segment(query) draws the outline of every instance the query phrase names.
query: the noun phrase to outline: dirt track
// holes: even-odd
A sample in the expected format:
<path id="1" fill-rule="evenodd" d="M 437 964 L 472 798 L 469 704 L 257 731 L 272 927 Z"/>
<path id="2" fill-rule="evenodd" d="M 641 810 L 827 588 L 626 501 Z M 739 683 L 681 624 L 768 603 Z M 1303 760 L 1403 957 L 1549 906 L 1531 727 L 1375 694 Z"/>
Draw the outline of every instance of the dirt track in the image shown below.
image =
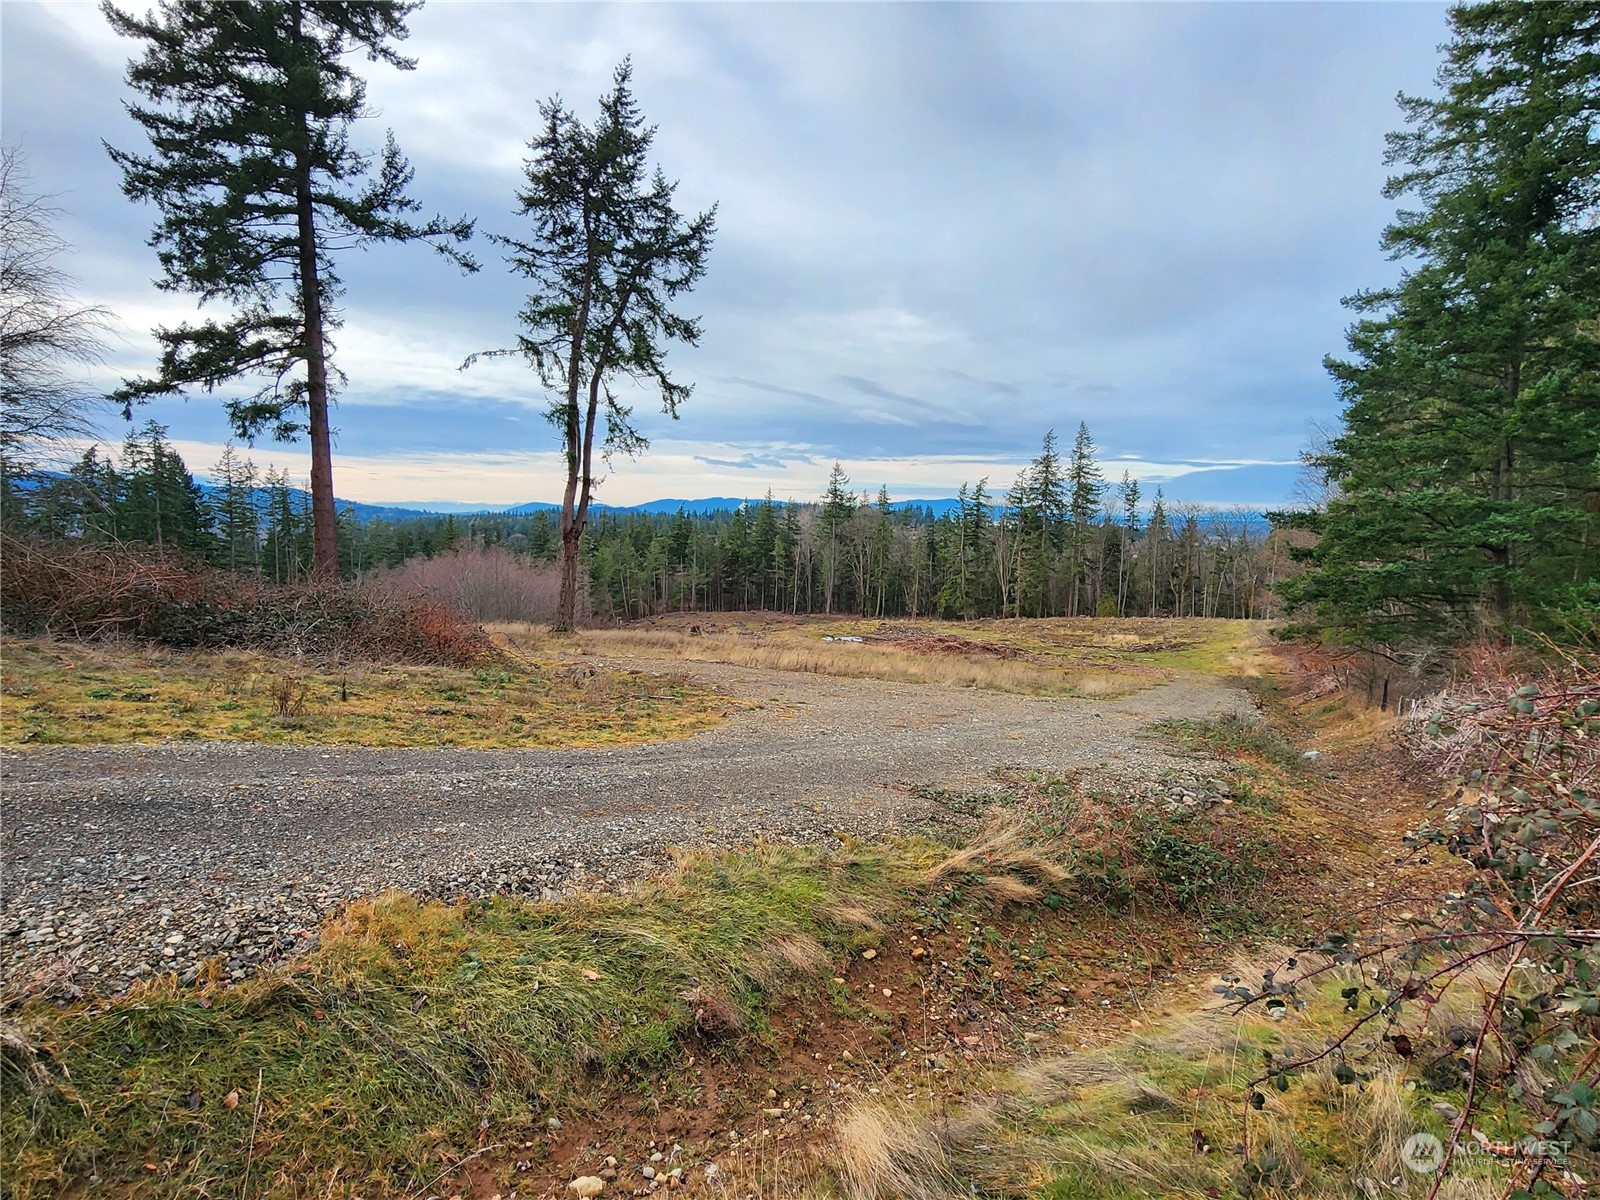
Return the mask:
<path id="1" fill-rule="evenodd" d="M 1046 699 L 932 686 L 797 675 L 712 664 L 630 662 L 621 665 L 686 673 L 756 706 L 689 740 L 605 750 L 390 750 L 179 743 L 160 747 L 67 748 L 6 755 L 3 765 L 3 899 L 0 903 L 0 958 L 12 985 L 40 970 L 69 969 L 84 987 L 114 991 L 142 973 L 188 969 L 216 954 L 237 974 L 293 948 L 319 916 L 345 899 L 393 887 L 438 894 L 536 893 L 578 878 L 605 883 L 627 880 L 661 861 L 666 846 L 747 843 L 760 836 L 823 842 L 837 832 L 873 833 L 930 815 L 911 785 L 978 786 L 997 767 L 1096 771 L 1111 779 L 1143 780 L 1203 770 L 1139 732 L 1155 720 L 1251 709 L 1245 696 L 1213 679 L 1186 678 L 1119 700 Z"/>

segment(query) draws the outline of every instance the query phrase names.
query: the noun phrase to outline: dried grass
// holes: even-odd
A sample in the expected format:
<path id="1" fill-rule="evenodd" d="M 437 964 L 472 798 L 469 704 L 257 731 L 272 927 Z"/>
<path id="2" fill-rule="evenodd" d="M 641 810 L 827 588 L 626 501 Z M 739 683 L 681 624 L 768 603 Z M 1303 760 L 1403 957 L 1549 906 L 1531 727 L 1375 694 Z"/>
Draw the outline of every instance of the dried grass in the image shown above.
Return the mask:
<path id="1" fill-rule="evenodd" d="M 681 629 L 640 626 L 584 630 L 562 646 L 582 654 L 716 662 L 775 671 L 974 688 L 1035 695 L 1055 695 L 1099 698 L 1126 695 L 1167 677 L 1141 664 L 1125 666 L 1076 662 L 1069 659 L 994 655 L 980 650 L 997 644 L 973 636 L 963 639 L 975 649 L 970 655 L 918 648 L 918 643 L 823 641 L 833 631 L 855 630 L 854 623 L 818 621 L 795 625 L 771 625 L 696 633 Z M 555 644 L 546 630 L 499 623 L 490 627 L 491 634 L 508 645 L 533 653 L 548 652 Z"/>
<path id="2" fill-rule="evenodd" d="M 940 1125 L 916 1110 L 874 1103 L 858 1106 L 842 1121 L 835 1134 L 837 1162 L 847 1198 L 855 1200 L 950 1200 L 972 1195 L 971 1186 L 951 1158 L 949 1138 Z M 972 1123 L 961 1132 L 972 1138 L 978 1131 L 979 1123 Z"/>

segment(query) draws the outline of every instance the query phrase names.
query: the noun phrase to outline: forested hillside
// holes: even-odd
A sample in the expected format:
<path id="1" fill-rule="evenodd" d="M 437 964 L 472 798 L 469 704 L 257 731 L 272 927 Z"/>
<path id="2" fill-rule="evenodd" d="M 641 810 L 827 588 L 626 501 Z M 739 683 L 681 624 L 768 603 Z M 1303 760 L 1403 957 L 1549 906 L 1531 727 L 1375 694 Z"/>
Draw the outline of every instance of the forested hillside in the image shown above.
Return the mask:
<path id="1" fill-rule="evenodd" d="M 717 513 L 595 511 L 582 541 L 592 616 L 633 619 L 666 611 L 760 609 L 783 612 L 954 617 L 1089 615 L 1269 617 L 1280 612 L 1274 589 L 1289 569 L 1288 541 L 1251 513 L 1167 504 L 1159 491 L 1146 507 L 1137 480 L 1104 483 L 1087 429 L 1081 427 L 1073 451 L 1063 458 L 1052 435 L 1011 489 L 996 497 L 985 479 L 959 489 L 956 506 L 944 512 L 855 491 L 837 466 L 825 494 L 813 502 L 766 500 Z M 149 544 L 157 555 L 187 556 L 281 583 L 308 578 L 312 570 L 311 522 L 305 495 L 283 472 L 262 472 L 231 448 L 213 468 L 213 485 L 199 485 L 159 424 L 148 423 L 130 434 L 114 459 L 92 448 L 66 473 L 6 478 L 7 529 L 72 542 L 116 541 Z M 345 578 L 381 576 L 419 558 L 442 562 L 409 580 L 458 601 L 480 619 L 536 619 L 549 615 L 539 608 L 507 608 L 504 587 L 491 605 L 472 587 L 486 556 L 498 560 L 496 574 L 535 576 L 558 558 L 558 513 L 541 511 L 361 520 L 347 507 L 337 522 L 339 562 Z M 538 595 L 525 578 L 517 595 Z"/>

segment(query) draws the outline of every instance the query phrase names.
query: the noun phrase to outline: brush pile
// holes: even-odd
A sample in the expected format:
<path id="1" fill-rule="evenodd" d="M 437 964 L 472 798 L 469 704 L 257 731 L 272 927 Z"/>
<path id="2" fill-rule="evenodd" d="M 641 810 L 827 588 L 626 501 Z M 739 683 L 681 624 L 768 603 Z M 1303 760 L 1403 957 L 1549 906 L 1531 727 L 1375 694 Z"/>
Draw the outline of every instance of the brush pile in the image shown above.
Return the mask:
<path id="1" fill-rule="evenodd" d="M 80 639 L 128 638 L 176 647 L 235 647 L 298 655 L 464 666 L 491 659 L 496 653 L 484 632 L 447 604 L 421 596 L 359 588 L 342 582 L 279 584 L 156 553 L 152 548 L 118 543 L 65 543 L 6 536 L 0 566 L 0 609 L 5 633 L 17 636 L 50 635 Z"/>

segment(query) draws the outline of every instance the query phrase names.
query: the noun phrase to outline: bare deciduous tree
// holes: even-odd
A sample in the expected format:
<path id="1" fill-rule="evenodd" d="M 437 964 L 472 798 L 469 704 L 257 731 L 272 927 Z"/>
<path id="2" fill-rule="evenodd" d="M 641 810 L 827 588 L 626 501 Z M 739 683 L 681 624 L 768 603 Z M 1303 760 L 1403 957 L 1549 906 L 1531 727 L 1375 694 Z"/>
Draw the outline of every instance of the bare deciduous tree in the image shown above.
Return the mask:
<path id="1" fill-rule="evenodd" d="M 102 360 L 110 316 L 106 308 L 81 303 L 75 294 L 76 281 L 57 261 L 72 248 L 56 227 L 61 212 L 51 204 L 52 197 L 36 193 L 19 145 L 0 146 L 0 454 L 10 457 L 25 447 L 35 448 L 93 432 L 95 409 L 105 401 L 82 376 L 83 370 Z"/>

